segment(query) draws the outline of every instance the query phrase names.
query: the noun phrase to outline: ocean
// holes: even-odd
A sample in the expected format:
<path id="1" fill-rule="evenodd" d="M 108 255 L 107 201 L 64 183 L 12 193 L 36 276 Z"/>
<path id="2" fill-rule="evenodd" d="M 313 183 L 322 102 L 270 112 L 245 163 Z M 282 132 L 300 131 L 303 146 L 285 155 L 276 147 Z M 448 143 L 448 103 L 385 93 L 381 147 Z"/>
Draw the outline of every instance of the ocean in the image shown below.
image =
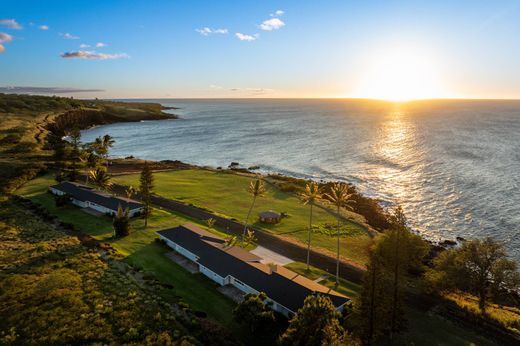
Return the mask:
<path id="1" fill-rule="evenodd" d="M 110 154 L 119 157 L 132 156 L 154 160 L 179 160 L 197 165 L 227 167 L 233 160 L 246 167 L 258 165 L 263 172 L 276 172 L 298 177 L 347 181 L 357 186 L 361 192 L 379 199 L 383 205 L 390 207 L 399 204 L 403 207 L 413 229 L 433 240 L 491 236 L 504 242 L 513 256 L 520 260 L 520 101 L 458 100 L 419 101 L 399 104 L 369 100 L 263 99 L 217 99 L 205 100 L 183 99 L 157 99 L 153 100 L 127 100 L 154 102 L 180 108 L 168 111 L 179 115 L 180 119 L 134 123 L 121 123 L 93 128 L 83 132 L 83 141 L 91 141 L 97 136 L 109 134 L 117 140 Z"/>

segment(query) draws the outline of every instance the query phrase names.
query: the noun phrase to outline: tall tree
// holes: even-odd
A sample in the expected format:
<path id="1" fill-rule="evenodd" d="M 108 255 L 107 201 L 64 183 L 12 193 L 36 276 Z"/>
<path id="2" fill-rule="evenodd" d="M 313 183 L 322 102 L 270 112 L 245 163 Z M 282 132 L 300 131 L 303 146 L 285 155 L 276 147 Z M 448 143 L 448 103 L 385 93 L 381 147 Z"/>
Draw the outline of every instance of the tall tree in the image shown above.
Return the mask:
<path id="1" fill-rule="evenodd" d="M 69 180 L 74 181 L 78 178 L 78 163 L 80 160 L 80 156 L 81 152 L 80 148 L 81 134 L 80 129 L 75 128 L 68 132 L 67 135 L 70 141 L 71 150 L 69 157 L 70 165 Z"/>
<path id="2" fill-rule="evenodd" d="M 84 145 L 80 156 L 81 160 L 84 164 L 87 169 L 87 171 L 94 170 L 95 170 L 98 165 L 99 159 L 95 151 L 92 146 L 92 143 L 87 143 L 89 144 Z M 86 179 L 85 183 L 88 183 L 89 177 L 87 173 L 85 179 Z"/>
<path id="3" fill-rule="evenodd" d="M 307 184 L 305 190 L 301 195 L 301 199 L 304 205 L 310 205 L 309 224 L 308 236 L 307 253 L 307 257 L 306 262 L 307 266 L 307 270 L 309 270 L 310 255 L 311 239 L 312 227 L 313 207 L 317 201 L 318 202 L 322 196 L 321 190 L 319 186 L 316 182 L 312 182 Z"/>
<path id="4" fill-rule="evenodd" d="M 348 209 L 352 209 L 351 204 L 355 202 L 351 199 L 353 194 L 349 194 L 347 185 L 342 183 L 334 183 L 330 189 L 330 193 L 326 194 L 327 198 L 336 206 L 337 211 L 336 215 L 337 219 L 337 257 L 336 280 L 336 285 L 340 284 L 339 283 L 339 272 L 340 250 L 340 223 L 341 219 L 340 208 L 343 207 Z"/>
<path id="5" fill-rule="evenodd" d="M 103 150 L 105 153 L 105 159 L 107 167 L 107 171 L 108 169 L 108 156 L 110 148 L 112 148 L 112 147 L 115 142 L 115 140 L 110 135 L 106 134 L 102 137 L 102 139 L 101 144 L 104 149 Z"/>
<path id="6" fill-rule="evenodd" d="M 309 346 L 334 345 L 342 345 L 345 333 L 339 322 L 339 313 L 336 312 L 333 304 L 329 298 L 319 294 L 309 296 L 305 299 L 303 307 L 299 309 L 292 319 L 290 320 L 288 328 L 280 338 L 281 345 L 305 345 Z"/>
<path id="7" fill-rule="evenodd" d="M 390 303 L 389 329 L 391 338 L 404 328 L 406 322 L 404 318 L 403 301 L 402 295 L 406 285 L 408 275 L 411 270 L 418 271 L 422 270 L 423 265 L 423 261 L 429 250 L 429 246 L 420 236 L 413 234 L 407 224 L 407 220 L 401 207 L 398 206 L 390 219 L 391 228 L 378 238 L 374 246 L 374 252 L 381 260 L 381 264 L 384 270 L 388 273 L 389 279 L 387 287 L 390 293 L 389 301 Z"/>
<path id="8" fill-rule="evenodd" d="M 259 335 L 272 332 L 276 327 L 276 322 L 274 314 L 270 308 L 266 306 L 266 302 L 267 296 L 263 292 L 259 294 L 246 294 L 242 300 L 233 311 L 233 318 L 240 324 L 247 326 L 250 332 Z"/>
<path id="9" fill-rule="evenodd" d="M 356 309 L 360 325 L 357 330 L 360 334 L 365 345 L 374 345 L 378 344 L 388 328 L 388 319 L 390 315 L 390 298 L 388 289 L 389 281 L 389 277 L 383 266 L 382 259 L 377 254 L 372 251 L 370 255 L 370 260 L 365 273 L 362 292 L 358 303 Z"/>
<path id="10" fill-rule="evenodd" d="M 246 218 L 242 237 L 242 241 L 245 241 L 246 233 L 248 225 L 249 218 L 252 210 L 255 204 L 257 197 L 262 196 L 265 192 L 266 190 L 263 181 L 259 179 L 255 179 L 257 180 L 250 182 L 249 189 L 248 187 L 248 192 L 252 195 L 253 199 Z"/>
<path id="11" fill-rule="evenodd" d="M 97 168 L 97 169 L 89 171 L 89 177 L 92 184 L 102 190 L 108 191 L 112 185 L 112 183 L 110 177 L 106 171 L 106 170 L 101 168 Z"/>
<path id="12" fill-rule="evenodd" d="M 520 287 L 520 275 L 518 271 L 516 262 L 510 259 L 502 244 L 489 237 L 465 242 L 461 247 L 445 251 L 435 260 L 434 269 L 427 273 L 426 278 L 429 286 L 437 288 L 441 291 L 460 290 L 477 296 L 479 300 L 479 308 L 484 315 L 488 299 L 496 297 L 500 292 L 517 291 Z"/>
<path id="13" fill-rule="evenodd" d="M 148 219 L 151 213 L 151 196 L 153 192 L 154 186 L 154 179 L 153 174 L 147 161 L 145 161 L 140 177 L 139 183 L 139 190 L 142 196 L 143 200 L 145 204 L 144 212 L 145 224 L 145 228 L 147 227 Z"/>

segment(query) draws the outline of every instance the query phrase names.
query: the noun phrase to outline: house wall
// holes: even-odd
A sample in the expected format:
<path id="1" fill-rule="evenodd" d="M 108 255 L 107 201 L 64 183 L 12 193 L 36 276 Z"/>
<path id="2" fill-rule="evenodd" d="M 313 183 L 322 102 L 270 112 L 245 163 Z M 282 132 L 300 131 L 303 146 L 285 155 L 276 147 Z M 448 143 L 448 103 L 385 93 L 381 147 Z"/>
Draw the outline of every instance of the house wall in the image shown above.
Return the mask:
<path id="1" fill-rule="evenodd" d="M 129 211 L 129 217 L 133 217 L 137 214 L 142 212 L 144 208 L 142 207 L 138 208 L 130 210 Z"/>
<path id="2" fill-rule="evenodd" d="M 88 207 L 104 214 L 110 213 L 114 213 L 114 215 L 117 211 L 102 206 L 90 201 L 86 201 L 85 203 L 86 207 Z"/>
<path id="3" fill-rule="evenodd" d="M 222 286 L 225 284 L 225 279 L 217 274 L 206 267 L 200 264 L 199 265 L 199 271 L 206 276 L 217 283 Z"/>
<path id="4" fill-rule="evenodd" d="M 63 191 L 55 189 L 56 188 L 51 187 L 49 188 L 52 194 L 53 193 L 54 195 L 58 195 L 60 196 L 66 194 Z"/>
<path id="5" fill-rule="evenodd" d="M 85 202 L 78 200 L 72 197 L 71 198 L 71 203 L 82 208 L 84 208 L 87 206 Z M 60 196 L 67 194 L 66 193 L 60 190 L 50 187 L 50 191 L 55 195 Z"/>
<path id="6" fill-rule="evenodd" d="M 258 294 L 261 293 L 239 280 L 231 276 L 229 276 L 229 284 L 230 284 L 241 290 L 243 292 L 247 294 L 248 293 Z"/>
<path id="7" fill-rule="evenodd" d="M 177 252 L 194 262 L 197 262 L 198 258 L 199 257 L 185 249 L 177 244 L 166 238 L 161 235 L 160 234 L 160 238 L 165 241 L 168 246 Z"/>

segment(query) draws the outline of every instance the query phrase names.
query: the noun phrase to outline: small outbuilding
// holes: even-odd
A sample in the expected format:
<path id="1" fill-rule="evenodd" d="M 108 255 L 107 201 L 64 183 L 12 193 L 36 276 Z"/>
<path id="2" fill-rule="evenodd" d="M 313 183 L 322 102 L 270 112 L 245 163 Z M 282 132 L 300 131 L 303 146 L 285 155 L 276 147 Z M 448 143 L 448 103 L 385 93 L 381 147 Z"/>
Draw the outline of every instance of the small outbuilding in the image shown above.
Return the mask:
<path id="1" fill-rule="evenodd" d="M 282 215 L 281 214 L 271 210 L 269 211 L 264 211 L 259 213 L 259 218 L 262 223 L 272 224 L 276 224 L 280 222 L 282 217 Z"/>

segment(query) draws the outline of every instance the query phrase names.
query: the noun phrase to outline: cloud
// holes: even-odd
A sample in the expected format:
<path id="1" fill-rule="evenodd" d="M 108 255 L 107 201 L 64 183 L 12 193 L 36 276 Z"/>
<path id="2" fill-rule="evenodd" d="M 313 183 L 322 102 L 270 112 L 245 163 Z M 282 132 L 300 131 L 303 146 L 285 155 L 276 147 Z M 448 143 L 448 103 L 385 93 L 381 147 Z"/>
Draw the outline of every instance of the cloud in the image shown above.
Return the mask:
<path id="1" fill-rule="evenodd" d="M 274 89 L 264 88 L 230 88 L 232 89 L 228 89 L 233 92 L 237 92 L 244 93 L 251 96 L 267 94 L 271 93 L 275 91 Z"/>
<path id="2" fill-rule="evenodd" d="M 272 18 L 267 20 L 266 20 L 259 26 L 262 30 L 269 31 L 276 30 L 286 25 L 285 24 L 282 20 L 281 20 L 278 18 Z"/>
<path id="3" fill-rule="evenodd" d="M 106 90 L 100 89 L 85 89 L 71 88 L 49 87 L 45 87 L 23 86 L 7 86 L 3 87 L 0 87 L 0 93 L 7 93 L 30 94 L 63 94 L 70 93 L 93 92 L 103 92 Z"/>
<path id="4" fill-rule="evenodd" d="M 220 28 L 214 29 L 208 27 L 204 27 L 200 29 L 195 29 L 195 31 L 204 36 L 208 36 L 214 34 L 226 34 L 228 33 L 228 29 L 224 28 Z"/>
<path id="5" fill-rule="evenodd" d="M 41 30 L 48 30 L 49 28 L 49 26 L 47 25 L 41 25 L 37 27 Z"/>
<path id="6" fill-rule="evenodd" d="M 279 17 L 283 16 L 285 12 L 282 10 L 278 10 L 273 13 L 269 15 L 272 17 Z"/>
<path id="7" fill-rule="evenodd" d="M 0 19 L 0 25 L 3 26 L 4 26 L 10 29 L 15 29 L 19 30 L 24 28 L 23 27 L 13 19 Z"/>
<path id="8" fill-rule="evenodd" d="M 108 45 L 102 42 L 98 42 L 97 44 L 96 42 L 96 47 L 98 48 L 102 48 L 107 46 Z"/>
<path id="9" fill-rule="evenodd" d="M 0 43 L 2 43 L 9 42 L 13 40 L 13 37 L 11 35 L 4 33 L 0 33 Z"/>
<path id="10" fill-rule="evenodd" d="M 90 46 L 90 45 L 82 43 L 82 44 L 79 45 L 80 48 L 89 48 Z"/>
<path id="11" fill-rule="evenodd" d="M 82 59 L 105 60 L 109 60 L 125 58 L 130 58 L 126 53 L 117 53 L 113 54 L 101 53 L 93 51 L 85 51 L 79 50 L 81 51 L 74 51 L 62 53 L 61 56 L 62 58 L 71 59 Z"/>
<path id="12" fill-rule="evenodd" d="M 9 42 L 13 40 L 13 38 L 11 35 L 4 33 L 0 33 L 0 54 L 4 52 L 5 52 L 5 45 L 4 47 L 3 43 Z"/>
<path id="13" fill-rule="evenodd" d="M 234 35 L 241 41 L 255 41 L 258 37 L 259 36 L 258 34 L 252 35 L 245 34 L 238 32 Z"/>
<path id="14" fill-rule="evenodd" d="M 66 39 L 79 39 L 79 37 L 69 33 L 63 33 L 65 34 L 60 33 L 60 37 L 61 36 Z"/>

